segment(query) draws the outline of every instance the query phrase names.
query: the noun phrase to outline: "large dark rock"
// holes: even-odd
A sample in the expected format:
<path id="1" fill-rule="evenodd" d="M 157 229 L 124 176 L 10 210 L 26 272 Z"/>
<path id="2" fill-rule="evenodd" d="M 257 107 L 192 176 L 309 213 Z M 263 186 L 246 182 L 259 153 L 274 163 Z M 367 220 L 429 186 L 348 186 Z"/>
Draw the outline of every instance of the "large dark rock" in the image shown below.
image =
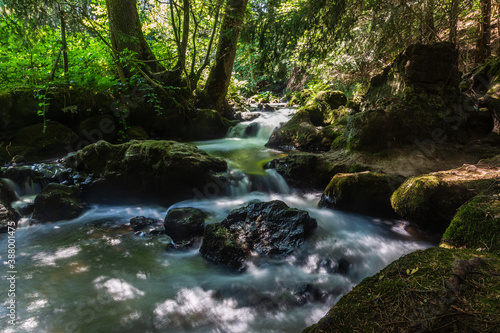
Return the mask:
<path id="1" fill-rule="evenodd" d="M 51 183 L 40 192 L 35 199 L 34 204 L 34 209 L 32 217 L 39 222 L 54 222 L 56 221 L 73 219 L 79 216 L 84 211 L 84 206 L 80 199 L 80 190 L 75 186 L 68 186 L 60 184 Z"/>
<path id="2" fill-rule="evenodd" d="M 159 200 L 163 203 L 169 203 L 200 196 L 209 195 L 224 194 L 226 182 L 218 173 L 226 171 L 227 167 L 226 163 L 221 159 L 213 157 L 192 145 L 170 141 L 133 141 L 118 145 L 113 145 L 105 141 L 101 141 L 84 148 L 80 151 L 69 155 L 65 158 L 65 164 L 78 173 L 77 183 L 81 185 L 85 197 L 89 200 L 105 200 L 121 198 L 133 198 L 137 200 Z"/>
<path id="3" fill-rule="evenodd" d="M 465 165 L 460 168 L 428 174 L 411 178 L 405 181 L 394 193 L 391 198 L 393 208 L 400 216 L 418 225 L 423 229 L 439 233 L 443 233 L 449 225 L 459 207 L 478 194 L 492 186 L 500 180 L 500 167 L 481 163 L 477 165 Z"/>
<path id="4" fill-rule="evenodd" d="M 171 237 L 175 243 L 187 242 L 191 242 L 193 238 L 202 236 L 204 231 L 204 224 L 206 216 L 206 213 L 196 208 L 173 208 L 168 211 L 164 221 L 165 233 Z"/>
<path id="5" fill-rule="evenodd" d="M 364 214 L 379 216 L 387 216 L 396 215 L 391 205 L 391 196 L 396 189 L 400 186 L 404 178 L 397 176 L 384 174 L 373 172 L 362 172 L 358 173 L 341 173 L 334 176 L 326 188 L 318 205 L 321 207 L 325 207 L 351 211 Z"/>
<path id="6" fill-rule="evenodd" d="M 233 210 L 221 223 L 211 224 L 206 227 L 203 241 L 200 252 L 204 257 L 217 263 L 224 264 L 239 270 L 244 269 L 244 262 L 251 252 L 255 252 L 261 255 L 276 256 L 289 255 L 294 250 L 301 246 L 317 224 L 316 220 L 310 217 L 308 212 L 288 207 L 284 202 L 278 201 L 269 202 L 253 202 L 241 208 Z"/>

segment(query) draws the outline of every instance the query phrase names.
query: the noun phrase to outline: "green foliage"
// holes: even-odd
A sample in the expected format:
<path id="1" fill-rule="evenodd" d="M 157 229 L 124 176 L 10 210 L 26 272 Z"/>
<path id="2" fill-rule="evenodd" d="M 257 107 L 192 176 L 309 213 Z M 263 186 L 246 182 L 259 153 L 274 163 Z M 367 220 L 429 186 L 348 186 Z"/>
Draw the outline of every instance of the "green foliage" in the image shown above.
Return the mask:
<path id="1" fill-rule="evenodd" d="M 59 64 L 54 81 L 49 82 L 51 70 L 60 47 L 60 39 L 59 32 L 49 27 L 40 27 L 34 31 L 30 31 L 24 26 L 22 21 L 18 20 L 11 16 L 4 16 L 4 20 L 0 21 L 0 79 L 0 90 L 6 90 L 23 85 L 31 87 L 35 90 L 44 89 L 49 86 L 58 87 L 80 88 L 92 91 L 104 91 L 112 87 L 117 81 L 114 74 L 114 69 L 110 52 L 98 39 L 91 37 L 88 33 L 74 32 L 68 36 L 68 54 L 70 69 L 68 73 L 62 73 L 62 64 Z"/>
<path id="2" fill-rule="evenodd" d="M 37 111 L 37 115 L 43 117 L 43 133 L 44 135 L 47 127 L 46 122 L 46 110 L 47 112 L 49 105 L 50 107 L 50 102 L 48 101 L 52 98 L 47 97 L 47 87 L 43 87 L 40 89 L 35 91 L 34 96 L 39 101 L 38 105 L 39 109 Z"/>

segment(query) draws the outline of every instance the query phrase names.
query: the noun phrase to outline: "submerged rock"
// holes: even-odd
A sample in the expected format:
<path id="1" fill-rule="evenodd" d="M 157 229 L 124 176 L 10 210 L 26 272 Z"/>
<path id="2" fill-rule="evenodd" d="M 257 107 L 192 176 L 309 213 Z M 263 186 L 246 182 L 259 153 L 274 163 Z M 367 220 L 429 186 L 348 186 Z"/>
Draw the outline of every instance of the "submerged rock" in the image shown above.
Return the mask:
<path id="1" fill-rule="evenodd" d="M 53 222 L 63 220 L 69 220 L 77 217 L 84 211 L 84 206 L 80 199 L 80 190 L 75 186 L 68 186 L 60 184 L 51 183 L 40 192 L 36 197 L 34 203 L 34 208 L 32 218 L 40 222 Z"/>
<path id="2" fill-rule="evenodd" d="M 264 104 L 259 103 L 257 107 L 258 110 L 260 111 L 269 112 L 273 112 L 277 110 L 272 106 L 267 103 L 262 103 Z"/>
<path id="3" fill-rule="evenodd" d="M 203 236 L 206 213 L 196 208 L 173 208 L 168 211 L 164 221 L 165 233 L 171 237 L 175 243 L 190 243 L 194 238 Z"/>
<path id="4" fill-rule="evenodd" d="M 262 126 L 258 123 L 252 123 L 246 127 L 244 133 L 243 132 L 243 137 L 256 137 L 261 127 Z"/>
<path id="5" fill-rule="evenodd" d="M 395 213 L 391 205 L 391 196 L 404 180 L 404 178 L 394 175 L 383 174 L 374 172 L 362 172 L 358 173 L 341 173 L 334 176 L 326 188 L 318 205 L 320 207 L 334 208 L 359 213 L 378 216 L 394 215 Z"/>
<path id="6" fill-rule="evenodd" d="M 459 168 L 446 171 L 437 172 L 411 178 L 405 181 L 394 193 L 391 199 L 394 210 L 401 216 L 416 224 L 423 229 L 441 233 L 445 231 L 459 207 L 478 194 L 487 189 L 500 180 L 500 167 L 488 164 L 481 163 L 476 165 L 465 165 Z"/>
<path id="7" fill-rule="evenodd" d="M 155 226 L 156 227 L 163 225 L 163 221 L 158 219 L 145 217 L 143 216 L 136 216 L 131 218 L 129 222 L 131 227 L 134 232 L 141 231 L 147 227 L 153 227 L 149 229 L 151 230 L 150 231 L 156 230 Z"/>
<path id="8" fill-rule="evenodd" d="M 168 203 L 205 195 L 211 195 L 224 194 L 226 183 L 225 179 L 220 177 L 217 173 L 226 171 L 228 165 L 221 159 L 213 157 L 192 145 L 170 141 L 133 141 L 118 145 L 113 145 L 104 141 L 85 147 L 81 151 L 68 155 L 65 159 L 65 164 L 79 174 L 78 181 L 86 198 L 93 200 L 99 200 L 119 198 L 135 198 L 139 200 L 152 199 Z"/>
<path id="9" fill-rule="evenodd" d="M 272 201 L 270 202 L 253 202 L 241 208 L 233 210 L 221 223 L 211 224 L 206 227 L 203 242 L 199 252 L 206 258 L 220 264 L 225 264 L 234 269 L 240 270 L 244 269 L 244 262 L 251 252 L 255 252 L 260 255 L 273 256 L 289 255 L 296 249 L 301 246 L 317 225 L 316 221 L 305 211 L 288 207 L 283 201 Z"/>

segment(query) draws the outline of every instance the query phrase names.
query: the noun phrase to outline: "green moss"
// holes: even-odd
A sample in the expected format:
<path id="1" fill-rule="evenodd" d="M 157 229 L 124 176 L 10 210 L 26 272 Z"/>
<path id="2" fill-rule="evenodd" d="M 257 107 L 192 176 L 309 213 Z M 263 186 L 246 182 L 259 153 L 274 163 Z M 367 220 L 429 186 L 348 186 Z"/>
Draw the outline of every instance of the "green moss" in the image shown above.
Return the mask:
<path id="1" fill-rule="evenodd" d="M 242 245 L 234 237 L 234 233 L 232 234 L 227 227 L 226 227 L 221 223 L 206 225 L 202 245 L 199 252 L 208 259 L 219 264 L 225 264 L 234 269 L 239 270 L 244 269 L 244 260 L 247 256 L 247 252 Z"/>
<path id="2" fill-rule="evenodd" d="M 459 207 L 483 189 L 487 188 L 491 183 L 492 179 L 468 180 L 461 179 L 449 180 L 444 180 L 437 174 L 431 174 L 411 178 L 406 181 L 396 190 L 391 199 L 392 206 L 399 215 L 415 223 L 424 229 L 440 233 L 445 231 L 456 212 Z"/>
<path id="3" fill-rule="evenodd" d="M 424 205 L 428 205 L 431 204 L 431 195 L 436 189 L 443 185 L 441 181 L 437 176 L 426 175 L 409 179 L 400 186 L 394 193 L 391 199 L 391 203 L 396 211 L 403 211 L 408 212 L 405 214 L 413 214 Z"/>
<path id="4" fill-rule="evenodd" d="M 345 94 L 343 92 L 339 91 L 322 91 L 317 94 L 313 100 L 313 101 L 317 103 L 324 102 L 328 104 L 331 109 L 335 109 L 339 108 L 339 107 L 347 104 L 347 98 Z"/>
<path id="5" fill-rule="evenodd" d="M 500 268 L 500 257 L 490 254 L 486 255 L 468 250 L 454 250 L 439 248 L 433 248 L 423 251 L 418 251 L 405 256 L 394 262 L 373 277 L 366 278 L 336 304 L 320 322 L 303 331 L 308 333 L 325 332 L 426 332 L 434 331 L 445 332 L 497 332 L 500 327 L 500 318 L 498 314 L 500 310 L 500 286 L 497 273 Z M 461 261 L 467 261 L 479 256 L 483 260 L 469 272 L 464 274 L 459 288 L 454 288 L 450 281 L 458 274 L 457 263 Z"/>
<path id="6" fill-rule="evenodd" d="M 465 247 L 474 249 L 483 248 L 493 253 L 500 254 L 500 198 L 499 194 L 479 195 L 461 207 L 446 230 L 441 241 L 456 247 Z"/>
<path id="7" fill-rule="evenodd" d="M 320 206 L 342 209 L 368 214 L 377 215 L 387 215 L 394 214 L 390 200 L 393 191 L 402 183 L 403 179 L 397 176 L 384 174 L 373 172 L 360 172 L 358 173 L 344 173 L 335 175 L 326 188 L 320 202 Z"/>

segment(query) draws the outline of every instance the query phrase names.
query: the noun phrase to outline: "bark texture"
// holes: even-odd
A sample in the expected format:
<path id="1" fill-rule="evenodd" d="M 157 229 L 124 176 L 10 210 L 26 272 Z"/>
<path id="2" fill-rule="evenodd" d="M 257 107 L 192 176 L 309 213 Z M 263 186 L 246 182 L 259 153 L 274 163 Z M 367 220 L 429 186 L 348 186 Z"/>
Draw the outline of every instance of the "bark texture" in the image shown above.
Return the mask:
<path id="1" fill-rule="evenodd" d="M 243 22 L 248 0 L 228 0 L 226 6 L 219 38 L 216 56 L 199 103 L 205 107 L 221 111 L 225 109 L 227 104 L 226 97 L 232 73 L 237 47 L 237 43 L 242 24 Z"/>

